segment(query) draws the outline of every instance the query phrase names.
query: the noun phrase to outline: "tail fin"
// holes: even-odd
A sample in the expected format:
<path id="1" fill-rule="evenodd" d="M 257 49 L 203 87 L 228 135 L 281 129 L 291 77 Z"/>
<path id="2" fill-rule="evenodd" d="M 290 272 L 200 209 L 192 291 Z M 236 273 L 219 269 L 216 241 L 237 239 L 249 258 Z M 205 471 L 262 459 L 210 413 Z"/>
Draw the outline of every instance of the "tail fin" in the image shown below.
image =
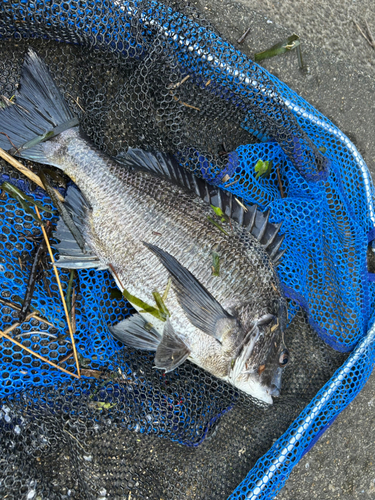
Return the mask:
<path id="1" fill-rule="evenodd" d="M 45 64 L 33 50 L 29 49 L 23 65 L 19 91 L 16 94 L 16 100 L 15 104 L 10 105 L 0 112 L 0 147 L 14 155 L 42 163 L 49 163 L 45 157 L 40 143 L 78 124 L 78 120 L 71 111 L 54 82 Z"/>

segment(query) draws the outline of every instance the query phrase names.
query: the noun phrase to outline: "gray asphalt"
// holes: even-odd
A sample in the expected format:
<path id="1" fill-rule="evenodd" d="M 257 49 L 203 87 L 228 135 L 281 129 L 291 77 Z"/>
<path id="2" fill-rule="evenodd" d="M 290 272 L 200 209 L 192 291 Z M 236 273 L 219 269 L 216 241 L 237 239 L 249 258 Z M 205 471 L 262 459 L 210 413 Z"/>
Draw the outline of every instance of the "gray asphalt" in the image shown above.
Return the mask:
<path id="1" fill-rule="evenodd" d="M 374 178 L 375 172 L 375 143 L 374 139 L 375 119 L 375 51 L 361 34 L 355 23 L 365 32 L 367 23 L 375 39 L 375 5 L 373 0 L 298 0 L 226 0 L 219 2 L 212 0 L 200 0 L 195 3 L 227 39 L 240 48 L 236 42 L 248 27 L 251 31 L 241 49 L 250 56 L 275 44 L 293 33 L 297 33 L 301 39 L 304 60 L 310 70 L 303 74 L 298 67 L 296 56 L 293 52 L 265 61 L 262 65 L 296 91 L 333 121 L 355 144 L 367 163 Z M 277 496 L 278 500 L 298 500 L 321 499 L 360 500 L 375 499 L 375 374 L 373 373 L 362 392 L 350 406 L 342 412 L 333 425 L 294 469 L 282 492 Z"/>

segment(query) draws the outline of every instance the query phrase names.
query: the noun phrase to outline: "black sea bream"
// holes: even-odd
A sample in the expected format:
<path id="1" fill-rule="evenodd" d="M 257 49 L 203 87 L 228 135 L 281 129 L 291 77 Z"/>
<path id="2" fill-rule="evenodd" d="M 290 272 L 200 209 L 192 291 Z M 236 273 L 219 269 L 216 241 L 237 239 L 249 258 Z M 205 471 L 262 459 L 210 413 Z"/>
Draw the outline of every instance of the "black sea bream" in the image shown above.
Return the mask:
<path id="1" fill-rule="evenodd" d="M 280 393 L 282 369 L 289 359 L 283 338 L 287 317 L 287 310 L 274 265 L 281 255 L 280 248 L 282 240 L 276 227 L 255 206 L 244 209 L 233 196 L 208 185 L 184 171 L 175 161 L 166 155 L 130 149 L 120 163 L 101 152 L 81 134 L 78 123 L 56 87 L 43 61 L 30 49 L 25 60 L 16 104 L 10 106 L 0 112 L 0 146 L 18 156 L 54 166 L 64 171 L 77 185 L 68 189 L 65 205 L 84 240 L 84 247 L 80 248 L 62 221 L 58 224 L 56 234 L 60 258 L 57 265 L 68 268 L 109 268 L 119 287 L 140 313 L 110 329 L 114 336 L 129 346 L 155 351 L 155 367 L 169 372 L 188 359 L 219 378 L 229 382 L 241 390 L 269 404 Z M 209 203 L 220 208 L 216 215 Z"/>

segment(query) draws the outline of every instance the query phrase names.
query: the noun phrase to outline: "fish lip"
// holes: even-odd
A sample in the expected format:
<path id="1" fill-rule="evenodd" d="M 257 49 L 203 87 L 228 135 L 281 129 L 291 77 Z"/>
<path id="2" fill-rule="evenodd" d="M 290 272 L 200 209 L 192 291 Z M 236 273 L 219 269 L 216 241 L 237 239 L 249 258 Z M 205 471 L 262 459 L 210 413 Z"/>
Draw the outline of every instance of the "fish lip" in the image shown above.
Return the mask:
<path id="1" fill-rule="evenodd" d="M 276 397 L 280 397 L 280 390 L 281 388 L 274 384 L 271 384 L 271 386 L 268 392 L 269 392 L 270 396 Z"/>

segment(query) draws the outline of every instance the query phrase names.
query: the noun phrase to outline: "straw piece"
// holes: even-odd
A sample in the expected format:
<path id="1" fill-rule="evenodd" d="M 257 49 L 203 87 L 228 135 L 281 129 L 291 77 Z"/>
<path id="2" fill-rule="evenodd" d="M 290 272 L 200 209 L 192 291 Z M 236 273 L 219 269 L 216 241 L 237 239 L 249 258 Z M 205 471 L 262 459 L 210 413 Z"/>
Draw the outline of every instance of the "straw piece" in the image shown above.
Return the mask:
<path id="1" fill-rule="evenodd" d="M 0 157 L 2 158 L 23 174 L 32 181 L 44 190 L 43 184 L 40 178 L 29 169 L 22 164 L 12 156 L 7 153 L 7 152 L 0 148 Z M 60 201 L 64 202 L 63 196 L 55 189 L 56 195 Z"/>
<path id="2" fill-rule="evenodd" d="M 20 309 L 22 308 L 15 304 L 14 304 L 11 302 L 0 298 L 0 303 L 1 303 L 18 311 L 22 310 Z M 37 320 L 46 324 L 50 326 L 54 327 L 56 326 L 52 323 L 46 320 L 46 319 L 35 314 L 35 310 L 32 314 L 32 317 Z"/>
<path id="3" fill-rule="evenodd" d="M 0 331 L 0 339 L 1 337 L 1 336 L 11 332 L 12 331 L 20 326 L 25 322 L 34 317 L 34 312 L 30 313 L 26 316 L 24 321 L 23 322 L 19 322 L 19 321 L 13 324 L 9 327 L 3 331 Z"/>
<path id="4" fill-rule="evenodd" d="M 1 337 L 5 338 L 23 349 L 39 359 L 56 368 L 59 370 L 64 372 L 76 378 L 80 378 L 79 376 L 60 367 L 55 364 L 46 358 L 34 352 L 33 351 L 14 339 L 6 334 L 7 329 L 6 331 L 0 331 L 0 337 Z M 32 315 L 32 314 L 28 316 L 29 317 L 33 316 Z M 14 324 L 13 327 L 15 328 Z"/>
<path id="5" fill-rule="evenodd" d="M 67 308 L 64 295 L 61 284 L 58 272 L 56 266 L 53 266 L 54 271 L 64 309 L 65 313 L 72 345 L 78 376 L 80 379 L 80 369 L 78 361 L 77 351 L 76 348 L 69 314 Z M 49 242 L 44 226 L 41 226 L 42 230 L 50 256 L 52 264 L 55 262 L 51 248 Z M 35 207 L 36 212 L 39 218 L 40 215 L 37 207 Z"/>

